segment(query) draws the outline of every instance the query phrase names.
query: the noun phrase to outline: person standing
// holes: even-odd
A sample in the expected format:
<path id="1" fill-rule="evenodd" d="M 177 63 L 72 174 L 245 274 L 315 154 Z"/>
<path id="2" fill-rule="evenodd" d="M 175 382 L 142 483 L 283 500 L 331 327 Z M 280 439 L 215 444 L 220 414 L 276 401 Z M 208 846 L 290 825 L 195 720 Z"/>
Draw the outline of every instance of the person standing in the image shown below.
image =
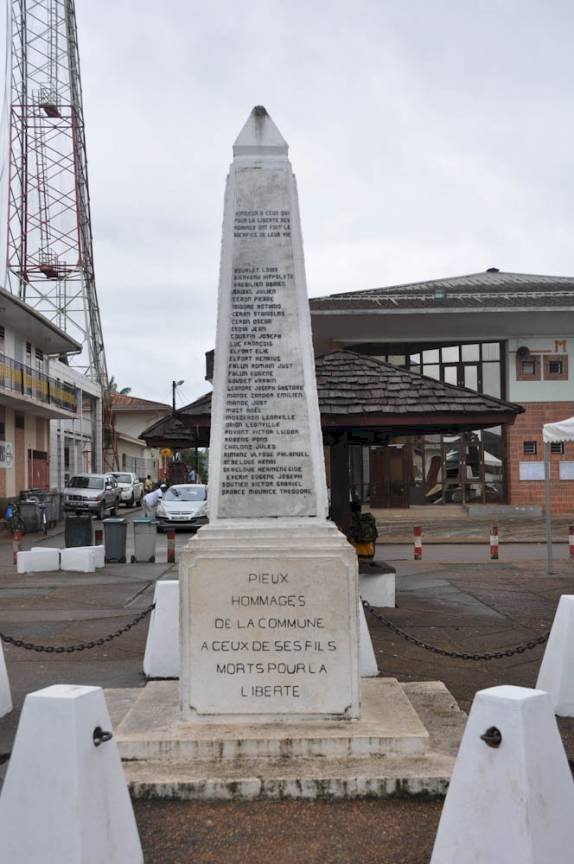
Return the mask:
<path id="1" fill-rule="evenodd" d="M 142 504 L 144 516 L 149 518 L 153 518 L 158 505 L 162 498 L 164 491 L 168 488 L 164 483 L 159 488 L 148 493 L 144 496 Z"/>
<path id="2" fill-rule="evenodd" d="M 144 482 L 144 491 L 146 494 L 152 491 L 153 489 L 153 482 L 150 475 L 148 474 Z"/>

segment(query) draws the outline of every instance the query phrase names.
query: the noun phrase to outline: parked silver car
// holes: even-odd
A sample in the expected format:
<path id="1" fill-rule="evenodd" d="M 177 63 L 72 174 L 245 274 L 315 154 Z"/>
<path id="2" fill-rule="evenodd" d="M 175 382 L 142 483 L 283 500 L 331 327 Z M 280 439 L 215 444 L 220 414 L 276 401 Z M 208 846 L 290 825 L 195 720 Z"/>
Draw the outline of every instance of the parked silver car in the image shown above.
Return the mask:
<path id="1" fill-rule="evenodd" d="M 119 503 L 119 490 L 117 481 L 113 474 L 86 474 L 73 475 L 64 489 L 64 512 L 93 513 L 98 519 L 103 519 L 107 510 L 111 516 L 116 516 Z"/>
<path id="2" fill-rule="evenodd" d="M 208 523 L 207 506 L 207 486 L 200 484 L 180 484 L 171 486 L 167 489 L 157 507 L 156 515 L 160 530 L 167 527 L 187 527 L 198 528 Z"/>
<path id="3" fill-rule="evenodd" d="M 124 504 L 128 507 L 140 506 L 143 495 L 143 484 L 137 474 L 129 472 L 112 472 L 117 481 L 120 495 L 119 502 Z"/>

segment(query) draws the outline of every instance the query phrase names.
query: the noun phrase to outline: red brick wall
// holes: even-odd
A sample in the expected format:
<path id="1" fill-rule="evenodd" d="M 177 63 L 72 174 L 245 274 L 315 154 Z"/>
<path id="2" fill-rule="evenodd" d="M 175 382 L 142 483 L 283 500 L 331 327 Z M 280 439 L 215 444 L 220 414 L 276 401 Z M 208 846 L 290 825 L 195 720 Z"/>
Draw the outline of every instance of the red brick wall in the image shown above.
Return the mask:
<path id="1" fill-rule="evenodd" d="M 518 416 L 513 426 L 509 427 L 507 433 L 507 464 L 508 500 L 510 504 L 525 505 L 544 505 L 544 481 L 519 481 L 519 462 L 544 461 L 544 452 L 542 436 L 542 427 L 544 423 L 561 420 L 574 416 L 574 401 L 568 402 L 534 403 L 521 403 L 526 410 L 524 414 Z M 574 481 L 559 480 L 559 464 L 561 460 L 574 461 L 574 442 L 565 442 L 563 455 L 551 454 L 551 478 L 552 506 L 553 512 L 574 512 Z M 537 454 L 533 456 L 524 456 L 523 451 L 523 441 L 537 441 Z"/>

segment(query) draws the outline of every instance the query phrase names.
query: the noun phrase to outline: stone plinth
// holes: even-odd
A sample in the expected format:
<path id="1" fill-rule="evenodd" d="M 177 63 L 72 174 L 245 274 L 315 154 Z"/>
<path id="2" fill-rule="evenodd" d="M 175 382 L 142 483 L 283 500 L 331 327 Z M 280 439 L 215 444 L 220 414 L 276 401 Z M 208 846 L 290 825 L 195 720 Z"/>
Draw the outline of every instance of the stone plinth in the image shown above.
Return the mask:
<path id="1" fill-rule="evenodd" d="M 185 723 L 180 718 L 177 682 L 151 682 L 143 689 L 107 691 L 106 695 L 132 796 L 144 798 L 169 798 L 201 801 L 230 800 L 338 799 L 368 797 L 445 795 L 466 717 L 441 682 L 398 684 L 397 680 L 381 678 L 361 681 L 362 719 L 353 722 L 323 721 L 285 724 L 217 723 Z"/>
<path id="2" fill-rule="evenodd" d="M 181 614 L 183 622 L 181 696 L 183 716 L 189 720 L 230 722 L 240 718 L 258 723 L 329 719 L 351 719 L 359 716 L 358 620 L 357 611 L 357 557 L 343 536 L 327 520 L 222 520 L 201 529 L 182 554 L 180 565 Z"/>

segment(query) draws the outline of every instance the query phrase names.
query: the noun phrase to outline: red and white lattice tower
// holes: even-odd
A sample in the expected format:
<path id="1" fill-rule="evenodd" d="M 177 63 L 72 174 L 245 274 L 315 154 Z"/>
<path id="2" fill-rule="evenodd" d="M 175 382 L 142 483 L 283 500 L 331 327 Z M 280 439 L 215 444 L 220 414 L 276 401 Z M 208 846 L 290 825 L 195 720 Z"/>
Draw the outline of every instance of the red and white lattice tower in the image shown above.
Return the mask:
<path id="1" fill-rule="evenodd" d="M 7 279 L 10 290 L 51 320 L 82 344 L 82 353 L 69 362 L 105 389 L 107 385 L 107 371 L 99 308 L 95 283 L 84 121 L 74 0 L 8 0 L 11 12 L 10 31 L 11 49 L 9 186 L 8 201 Z"/>

